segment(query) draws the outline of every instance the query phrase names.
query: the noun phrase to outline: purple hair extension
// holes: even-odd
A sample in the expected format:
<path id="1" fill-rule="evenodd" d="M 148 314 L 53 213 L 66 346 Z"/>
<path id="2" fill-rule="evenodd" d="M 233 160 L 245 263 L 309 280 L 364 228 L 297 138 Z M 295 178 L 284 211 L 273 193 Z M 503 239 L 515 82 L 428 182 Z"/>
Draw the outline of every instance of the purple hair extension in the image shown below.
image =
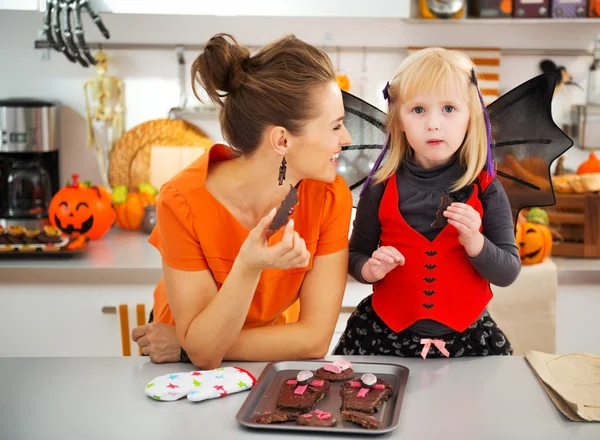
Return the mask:
<path id="1" fill-rule="evenodd" d="M 485 122 L 486 129 L 487 145 L 487 173 L 493 178 L 496 174 L 494 166 L 492 153 L 491 148 L 492 137 L 491 134 L 491 126 L 486 108 L 483 97 L 479 88 L 474 68 L 471 73 L 471 80 L 476 87 L 481 104 Z"/>

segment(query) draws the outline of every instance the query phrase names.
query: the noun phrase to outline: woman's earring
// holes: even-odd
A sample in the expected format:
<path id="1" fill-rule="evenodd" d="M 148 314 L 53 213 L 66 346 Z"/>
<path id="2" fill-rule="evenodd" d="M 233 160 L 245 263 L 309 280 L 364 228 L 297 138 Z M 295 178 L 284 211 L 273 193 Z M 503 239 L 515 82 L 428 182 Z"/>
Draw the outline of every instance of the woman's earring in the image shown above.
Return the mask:
<path id="1" fill-rule="evenodd" d="M 282 184 L 286 177 L 286 175 L 287 165 L 286 167 L 287 162 L 284 155 L 280 168 L 279 169 L 278 182 L 281 187 Z"/>

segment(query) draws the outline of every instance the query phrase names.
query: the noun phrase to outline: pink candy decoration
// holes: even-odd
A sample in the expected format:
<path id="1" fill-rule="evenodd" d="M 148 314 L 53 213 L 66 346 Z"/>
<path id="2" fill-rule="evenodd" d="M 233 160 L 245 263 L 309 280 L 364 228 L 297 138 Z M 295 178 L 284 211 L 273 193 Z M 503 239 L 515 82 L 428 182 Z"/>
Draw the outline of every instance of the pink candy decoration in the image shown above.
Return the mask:
<path id="1" fill-rule="evenodd" d="M 327 363 L 323 365 L 323 369 L 326 371 L 336 374 L 340 374 L 342 371 L 342 369 L 338 366 L 334 364 L 330 363 Z"/>
<path id="2" fill-rule="evenodd" d="M 301 395 L 305 392 L 308 387 L 308 384 L 304 384 L 306 385 L 301 385 L 297 386 L 294 392 L 296 394 Z M 324 385 L 324 381 L 322 380 L 315 380 L 317 379 L 313 380 L 309 383 L 312 386 L 316 387 L 320 387 Z M 289 385 L 297 385 L 299 381 L 291 379 L 286 382 Z"/>
<path id="3" fill-rule="evenodd" d="M 367 394 L 369 391 L 369 389 L 367 388 L 361 388 L 357 395 L 358 398 L 364 398 Z"/>
<path id="4" fill-rule="evenodd" d="M 350 386 L 353 388 L 361 388 L 362 386 L 362 384 L 360 382 L 356 381 L 350 381 Z"/>
<path id="5" fill-rule="evenodd" d="M 317 417 L 320 420 L 326 420 L 330 418 L 331 418 L 331 414 L 326 412 L 321 412 L 323 413 L 318 414 Z"/>
<path id="6" fill-rule="evenodd" d="M 371 387 L 374 389 L 382 390 L 385 389 L 385 385 L 383 384 L 376 384 Z"/>
<path id="7" fill-rule="evenodd" d="M 295 389 L 294 394 L 302 395 L 306 390 L 308 387 L 308 385 L 303 385 L 299 386 Z"/>
<path id="8" fill-rule="evenodd" d="M 309 419 L 307 418 L 311 418 L 314 416 L 310 413 L 305 413 L 307 414 L 303 414 L 301 417 L 305 418 Z"/>
<path id="9" fill-rule="evenodd" d="M 325 412 L 319 409 L 315 409 L 314 413 L 315 412 L 316 415 L 321 414 Z"/>

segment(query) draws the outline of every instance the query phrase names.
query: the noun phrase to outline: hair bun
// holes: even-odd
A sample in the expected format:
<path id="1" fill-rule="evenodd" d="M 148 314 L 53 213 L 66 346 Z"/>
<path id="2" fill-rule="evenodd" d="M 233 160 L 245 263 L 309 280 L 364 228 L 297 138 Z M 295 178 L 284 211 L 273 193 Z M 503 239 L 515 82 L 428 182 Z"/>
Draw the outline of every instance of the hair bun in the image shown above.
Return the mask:
<path id="1" fill-rule="evenodd" d="M 225 90 L 228 92 L 232 92 L 238 89 L 244 82 L 247 72 L 246 73 L 247 63 L 250 58 L 249 54 L 248 56 L 241 57 L 233 61 L 230 71 L 229 84 L 229 90 Z"/>
<path id="2" fill-rule="evenodd" d="M 210 39 L 205 45 L 204 51 L 197 57 L 192 66 L 192 84 L 195 92 L 195 81 L 199 82 L 205 89 L 211 100 L 217 104 L 223 105 L 222 99 L 225 95 L 219 92 L 230 93 L 238 89 L 244 82 L 246 64 L 250 57 L 250 52 L 248 48 L 238 43 L 234 37 L 228 34 L 217 34 Z"/>

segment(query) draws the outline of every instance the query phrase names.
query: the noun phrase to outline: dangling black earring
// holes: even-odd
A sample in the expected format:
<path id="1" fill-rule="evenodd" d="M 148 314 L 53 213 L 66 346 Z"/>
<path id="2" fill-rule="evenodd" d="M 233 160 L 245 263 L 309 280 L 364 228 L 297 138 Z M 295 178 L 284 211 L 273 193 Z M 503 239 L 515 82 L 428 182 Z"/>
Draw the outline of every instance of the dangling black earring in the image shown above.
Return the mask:
<path id="1" fill-rule="evenodd" d="M 286 175 L 287 165 L 286 167 L 287 162 L 284 155 L 280 168 L 279 169 L 278 182 L 281 187 L 282 184 L 286 177 Z"/>

